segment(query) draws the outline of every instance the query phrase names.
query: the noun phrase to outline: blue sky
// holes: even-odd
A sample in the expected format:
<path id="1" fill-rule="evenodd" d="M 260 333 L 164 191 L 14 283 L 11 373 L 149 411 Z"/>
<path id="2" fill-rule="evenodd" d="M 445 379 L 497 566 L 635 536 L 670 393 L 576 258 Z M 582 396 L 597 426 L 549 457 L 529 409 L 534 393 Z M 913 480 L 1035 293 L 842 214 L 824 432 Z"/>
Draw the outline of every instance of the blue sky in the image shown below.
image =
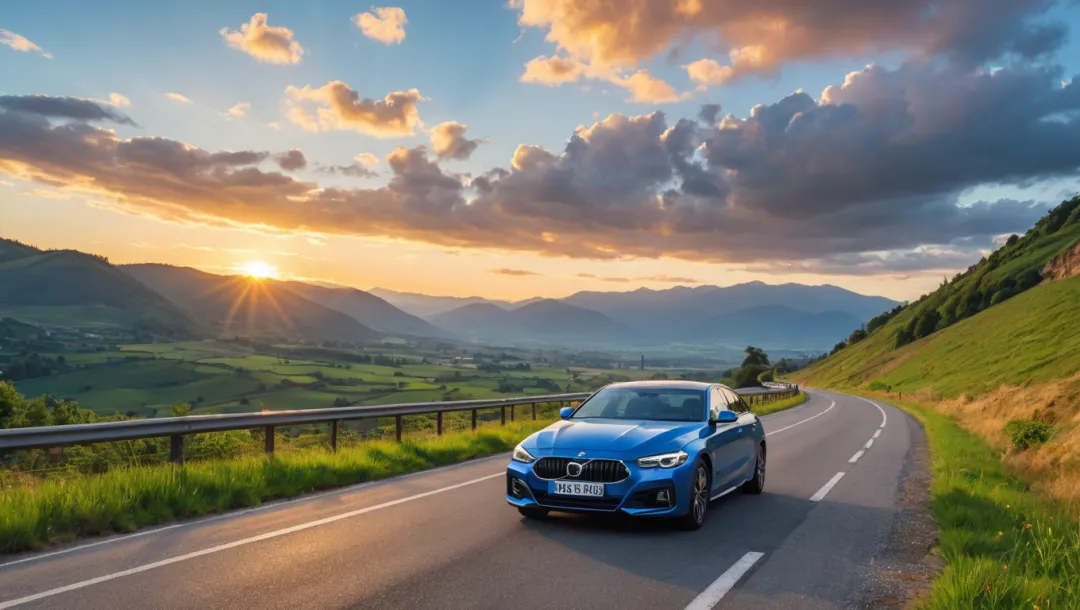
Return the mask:
<path id="1" fill-rule="evenodd" d="M 875 63 L 893 71 L 914 54 L 911 48 L 790 58 L 774 70 L 689 95 L 686 101 L 664 104 L 630 104 L 627 91 L 602 80 L 587 80 L 551 87 L 519 81 L 526 61 L 557 52 L 544 27 L 519 27 L 519 11 L 496 2 L 398 2 L 408 19 L 402 44 L 386 44 L 367 38 L 349 19 L 371 7 L 344 2 L 139 2 L 104 0 L 92 4 L 42 0 L 8 6 L 0 17 L 0 27 L 32 41 L 53 57 L 0 47 L 0 94 L 65 96 L 106 101 L 115 92 L 131 101 L 120 109 L 139 125 L 110 125 L 120 138 L 155 135 L 210 150 L 302 150 L 310 166 L 295 177 L 341 188 L 376 188 L 391 178 L 385 159 L 395 148 L 428 145 L 428 134 L 418 128 L 413 135 L 378 139 L 346 128 L 312 133 L 286 120 L 288 86 L 317 88 L 339 79 L 363 97 L 380 99 L 389 93 L 417 88 L 426 99 L 416 105 L 426 129 L 450 120 L 468 125 L 468 137 L 486 139 L 467 160 L 446 159 L 438 162 L 444 172 L 478 174 L 495 167 L 507 168 L 519 144 L 537 145 L 559 154 L 577 126 L 587 126 L 613 113 L 640 115 L 663 110 L 669 126 L 682 117 L 693 118 L 703 103 L 720 103 L 724 112 L 745 118 L 755 104 L 772 104 L 800 89 L 817 98 L 826 86 L 843 84 L 845 75 Z M 106 253 L 122 263 L 149 259 L 227 271 L 253 257 L 270 261 L 287 274 L 359 285 L 460 294 L 474 291 L 509 298 L 540 294 L 559 296 L 580 289 L 664 288 L 669 282 L 640 279 L 670 276 L 723 285 L 760 277 L 741 260 L 738 265 L 663 252 L 616 261 L 513 248 L 470 238 L 455 246 L 392 234 L 372 235 L 309 232 L 273 236 L 236 227 L 226 230 L 169 222 L 127 209 L 125 214 L 100 204 L 102 197 L 60 192 L 42 198 L 42 185 L 18 175 L 0 176 L 0 234 L 52 247 L 72 247 Z M 289 65 L 266 63 L 226 44 L 219 30 L 236 30 L 256 13 L 267 13 L 269 26 L 288 27 L 305 50 L 302 61 Z M 912 298 L 938 281 L 940 269 L 900 273 L 777 273 L 762 278 L 768 281 L 827 282 L 901 298 Z M 966 185 L 959 197 L 961 204 L 998 198 L 1037 199 L 1051 205 L 1079 184 L 1075 173 L 1058 171 L 1056 176 Z M 640 58 L 632 69 L 645 68 L 683 93 L 695 90 L 682 65 L 707 56 L 725 60 L 714 44 L 698 38 L 674 41 L 666 51 Z M 1071 35 L 1042 65 L 1060 65 L 1063 80 L 1080 71 L 1080 13 L 1074 4 L 1062 3 L 1037 18 L 1065 23 Z M 372 153 L 384 160 L 374 168 L 381 176 L 363 179 L 316 174 L 315 164 L 348 164 L 359 153 Z M 244 116 L 230 119 L 224 113 L 241 101 L 251 106 Z M 579 273 L 627 279 L 597 284 Z M 990 57 L 980 63 L 984 69 L 1016 60 Z M 177 92 L 192 100 L 188 105 L 166 98 L 166 92 Z M 492 274 L 492 268 L 528 271 L 520 275 Z"/>

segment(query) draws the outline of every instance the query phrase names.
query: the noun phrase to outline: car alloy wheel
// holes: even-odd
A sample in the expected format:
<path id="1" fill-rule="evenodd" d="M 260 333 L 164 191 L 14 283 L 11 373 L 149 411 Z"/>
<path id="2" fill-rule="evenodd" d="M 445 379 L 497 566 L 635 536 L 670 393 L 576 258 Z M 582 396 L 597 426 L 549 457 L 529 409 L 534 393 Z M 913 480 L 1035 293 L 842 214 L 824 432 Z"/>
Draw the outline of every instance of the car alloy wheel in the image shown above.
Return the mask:
<path id="1" fill-rule="evenodd" d="M 757 452 L 753 477 L 742 485 L 742 491 L 752 494 L 760 494 L 764 488 L 766 473 L 766 453 L 763 447 L 759 447 Z"/>
<path id="2" fill-rule="evenodd" d="M 703 525 L 708 507 L 709 499 L 709 479 L 707 469 L 703 463 L 697 463 L 691 480 L 690 499 L 691 504 L 688 511 L 681 521 L 681 525 L 684 529 L 693 530 L 699 529 Z"/>

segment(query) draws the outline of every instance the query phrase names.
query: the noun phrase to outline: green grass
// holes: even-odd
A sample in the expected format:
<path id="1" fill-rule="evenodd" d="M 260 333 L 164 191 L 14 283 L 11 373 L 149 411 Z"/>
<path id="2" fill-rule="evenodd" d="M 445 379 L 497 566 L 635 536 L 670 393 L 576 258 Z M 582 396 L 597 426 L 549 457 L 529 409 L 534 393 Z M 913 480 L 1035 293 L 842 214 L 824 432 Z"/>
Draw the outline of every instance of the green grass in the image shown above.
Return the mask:
<path id="1" fill-rule="evenodd" d="M 893 349 L 893 326 L 906 320 L 893 321 L 864 340 L 806 369 L 797 372 L 792 376 L 809 385 L 838 388 L 866 387 L 870 384 L 892 386 L 893 393 L 929 389 L 948 398 L 962 394 L 978 395 L 995 389 L 1002 384 L 1022 385 L 1040 383 L 1067 377 L 1080 369 L 1080 325 L 1076 321 L 1080 306 L 1080 276 L 1037 287 L 899 349 Z"/>
<path id="2" fill-rule="evenodd" d="M 529 421 L 478 431 L 406 439 L 401 443 L 378 441 L 365 442 L 333 453 L 317 450 L 280 453 L 272 457 L 261 456 L 189 463 L 178 467 L 169 465 L 116 468 L 99 475 L 79 475 L 27 485 L 7 485 L 0 497 L 0 552 L 15 552 L 36 549 L 52 543 L 114 532 L 129 532 L 142 527 L 259 504 L 264 501 L 408 473 L 507 451 L 529 434 L 548 424 Z"/>
<path id="3" fill-rule="evenodd" d="M 770 403 L 766 403 L 752 406 L 752 411 L 759 416 L 763 416 L 781 411 L 800 405 L 807 401 L 808 397 L 804 392 L 799 392 L 799 394 L 793 397 Z"/>
<path id="4" fill-rule="evenodd" d="M 932 464 L 933 515 L 940 528 L 938 551 L 946 563 L 922 606 L 928 610 L 956 610 L 1034 608 L 1043 609 L 1080 608 L 1080 523 L 1075 518 L 1074 507 L 1055 506 L 1026 489 L 1024 483 L 1008 474 L 997 452 L 983 440 L 963 430 L 947 416 L 929 407 L 911 403 L 898 404 L 921 421 L 928 435 Z"/>

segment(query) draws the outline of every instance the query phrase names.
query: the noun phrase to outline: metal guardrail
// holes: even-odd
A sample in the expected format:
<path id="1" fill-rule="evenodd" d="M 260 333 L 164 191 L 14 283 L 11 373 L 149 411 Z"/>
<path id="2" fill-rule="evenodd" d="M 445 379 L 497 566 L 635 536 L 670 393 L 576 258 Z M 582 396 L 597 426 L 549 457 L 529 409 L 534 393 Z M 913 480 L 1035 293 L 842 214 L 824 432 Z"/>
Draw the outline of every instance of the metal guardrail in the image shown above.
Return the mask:
<path id="1" fill-rule="evenodd" d="M 510 421 L 514 420 L 517 406 L 531 405 L 531 416 L 535 421 L 537 404 L 579 402 L 593 394 L 586 392 L 512 398 L 399 404 L 264 412 L 190 416 L 9 429 L 0 430 L 0 451 L 47 448 L 159 437 L 170 437 L 170 462 L 183 462 L 183 437 L 190 434 L 262 428 L 265 432 L 265 451 L 273 454 L 275 427 L 325 423 L 330 423 L 329 440 L 332 451 L 337 449 L 339 422 L 394 417 L 396 439 L 400 442 L 403 432 L 403 417 L 407 415 L 437 414 L 436 433 L 443 434 L 443 414 L 452 412 L 471 411 L 471 427 L 477 429 L 479 409 L 499 408 L 501 424 L 507 422 L 507 407 L 510 407 Z M 768 389 L 753 393 L 744 392 L 744 398 L 751 404 L 778 400 L 799 392 L 795 387 Z"/>

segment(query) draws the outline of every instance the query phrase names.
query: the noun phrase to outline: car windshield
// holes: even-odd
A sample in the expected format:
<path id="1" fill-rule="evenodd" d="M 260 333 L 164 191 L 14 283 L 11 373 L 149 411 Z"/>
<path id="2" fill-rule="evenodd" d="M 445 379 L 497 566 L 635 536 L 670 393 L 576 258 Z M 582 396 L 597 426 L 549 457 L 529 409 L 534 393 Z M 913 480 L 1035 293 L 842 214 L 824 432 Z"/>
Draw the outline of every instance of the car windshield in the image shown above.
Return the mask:
<path id="1" fill-rule="evenodd" d="M 705 419 L 704 392 L 700 390 L 669 388 L 642 388 L 608 387 L 600 391 L 581 405 L 570 419 L 593 419 L 597 418 L 669 421 L 701 421 Z"/>

